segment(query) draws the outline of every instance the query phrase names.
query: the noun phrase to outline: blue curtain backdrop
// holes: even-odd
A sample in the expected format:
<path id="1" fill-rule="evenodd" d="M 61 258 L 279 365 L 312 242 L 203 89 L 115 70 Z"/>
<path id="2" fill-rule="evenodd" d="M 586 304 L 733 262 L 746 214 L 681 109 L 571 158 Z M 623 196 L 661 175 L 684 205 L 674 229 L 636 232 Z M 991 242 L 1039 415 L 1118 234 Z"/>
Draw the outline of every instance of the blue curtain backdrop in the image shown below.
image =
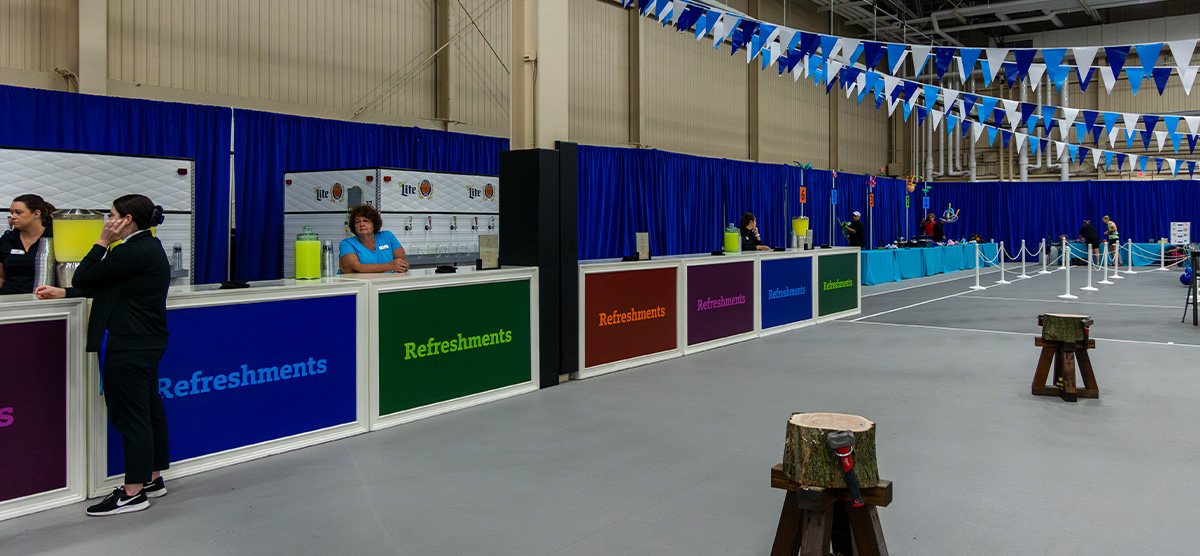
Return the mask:
<path id="1" fill-rule="evenodd" d="M 858 210 L 873 229 L 876 243 L 883 243 L 899 235 L 904 223 L 904 181 L 877 177 L 874 189 L 870 189 L 866 176 L 841 173 L 837 175 L 838 205 L 832 208 L 830 187 L 834 180 L 831 171 L 802 169 L 797 166 L 717 159 L 653 150 L 579 146 L 579 255 L 581 259 L 613 258 L 633 253 L 636 232 L 650 232 L 652 254 L 665 255 L 707 252 L 721 248 L 723 227 L 737 222 L 743 212 L 754 212 L 764 244 L 784 247 L 790 238 L 790 217 L 808 215 L 816 244 L 846 245 L 846 241 L 836 229 L 831 237 L 831 212 L 840 221 L 848 221 L 853 211 Z M 876 195 L 873 215 L 868 212 L 868 194 L 873 191 Z M 800 186 L 806 188 L 806 203 L 800 203 Z"/>
<path id="2" fill-rule="evenodd" d="M 283 173 L 293 171 L 364 167 L 387 167 L 493 175 L 498 174 L 498 154 L 508 148 L 508 139 L 462 134 L 415 128 L 368 124 L 241 110 L 234 113 L 235 185 L 237 204 L 236 267 L 233 275 L 240 280 L 276 279 L 282 275 L 283 216 Z"/>
<path id="3" fill-rule="evenodd" d="M 195 282 L 200 283 L 220 282 L 225 279 L 228 253 L 230 134 L 231 110 L 227 108 L 98 96 L 5 86 L 0 87 L 0 145 L 37 149 L 86 151 L 143 156 L 157 156 L 194 159 L 195 163 Z"/>

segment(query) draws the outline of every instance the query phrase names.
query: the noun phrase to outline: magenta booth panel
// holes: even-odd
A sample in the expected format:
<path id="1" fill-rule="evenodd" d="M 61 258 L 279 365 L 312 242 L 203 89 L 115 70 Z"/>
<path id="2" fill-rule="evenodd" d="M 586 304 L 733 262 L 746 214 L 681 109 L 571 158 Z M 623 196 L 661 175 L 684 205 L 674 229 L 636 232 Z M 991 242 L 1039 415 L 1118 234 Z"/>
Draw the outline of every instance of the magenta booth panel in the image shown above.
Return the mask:
<path id="1" fill-rule="evenodd" d="M 754 331 L 754 261 L 748 261 L 687 266 L 687 289 L 685 303 L 687 314 L 687 345 L 693 345 Z"/>
<path id="2" fill-rule="evenodd" d="M 48 320 L 0 325 L 0 353 L 5 354 L 0 378 L 0 502 L 67 487 L 67 320 Z"/>

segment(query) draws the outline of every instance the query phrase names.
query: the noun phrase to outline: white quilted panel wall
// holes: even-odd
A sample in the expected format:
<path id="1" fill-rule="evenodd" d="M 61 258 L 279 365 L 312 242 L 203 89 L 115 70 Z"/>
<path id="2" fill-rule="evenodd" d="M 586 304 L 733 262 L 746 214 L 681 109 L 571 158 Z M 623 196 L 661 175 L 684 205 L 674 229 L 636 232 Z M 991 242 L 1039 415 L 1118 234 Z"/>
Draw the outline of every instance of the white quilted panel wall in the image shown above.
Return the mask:
<path id="1" fill-rule="evenodd" d="M 499 212 L 499 195 L 498 178 L 494 176 L 427 172 L 411 170 L 381 169 L 380 210 L 386 212 L 461 213 L 485 213 L 495 214 Z"/>
<path id="2" fill-rule="evenodd" d="M 285 212 L 312 212 L 345 211 L 352 207 L 348 202 L 350 197 L 349 190 L 355 186 L 362 188 L 362 201 L 378 208 L 377 169 L 357 169 L 307 172 L 293 172 L 284 174 Z"/>

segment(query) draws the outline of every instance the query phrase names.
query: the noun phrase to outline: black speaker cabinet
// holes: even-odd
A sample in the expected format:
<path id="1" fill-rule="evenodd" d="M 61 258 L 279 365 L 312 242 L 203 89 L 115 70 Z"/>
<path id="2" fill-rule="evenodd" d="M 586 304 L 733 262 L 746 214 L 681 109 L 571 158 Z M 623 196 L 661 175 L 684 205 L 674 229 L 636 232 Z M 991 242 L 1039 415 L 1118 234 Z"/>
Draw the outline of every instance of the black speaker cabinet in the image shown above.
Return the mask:
<path id="1" fill-rule="evenodd" d="M 559 142 L 556 149 L 533 149 L 501 152 L 499 160 L 500 206 L 500 265 L 533 266 L 539 269 L 540 384 L 543 388 L 559 384 L 559 376 L 576 372 L 578 363 L 578 258 L 577 205 L 577 144 Z"/>

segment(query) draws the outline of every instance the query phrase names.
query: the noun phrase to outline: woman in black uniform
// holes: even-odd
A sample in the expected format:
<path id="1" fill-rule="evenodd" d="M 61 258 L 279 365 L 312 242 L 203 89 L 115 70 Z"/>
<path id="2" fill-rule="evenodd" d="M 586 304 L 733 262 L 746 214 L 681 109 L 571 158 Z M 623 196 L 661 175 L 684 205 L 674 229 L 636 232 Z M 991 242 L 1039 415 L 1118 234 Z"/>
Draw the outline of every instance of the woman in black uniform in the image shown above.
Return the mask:
<path id="1" fill-rule="evenodd" d="M 169 263 L 160 241 L 150 233 L 150 227 L 163 223 L 163 210 L 143 195 L 126 195 L 115 200 L 102 234 L 74 273 L 72 288 L 38 287 L 35 293 L 42 299 L 85 296 L 94 298 L 88 322 L 87 351 L 100 352 L 104 396 L 112 425 L 124 437 L 125 483 L 99 503 L 88 508 L 87 515 L 100 516 L 140 511 L 149 507 L 148 497 L 157 497 L 167 494 L 160 472 L 169 466 L 168 438 L 165 410 L 157 389 L 158 365 L 167 345 L 166 309 L 165 304 L 170 278 Z M 108 246 L 119 240 L 123 242 L 110 250 Z"/>
<path id="2" fill-rule="evenodd" d="M 755 216 L 751 212 L 747 212 L 742 215 L 739 224 L 739 229 L 741 237 L 741 251 L 752 251 L 757 250 L 770 251 L 771 248 L 762 244 L 761 238 L 757 229 Z"/>
<path id="3" fill-rule="evenodd" d="M 40 238 L 51 237 L 51 222 L 54 206 L 46 202 L 38 195 L 27 194 L 16 197 L 11 204 L 8 224 L 14 228 L 0 236 L 0 295 L 10 294 L 33 293 L 35 260 L 38 252 Z"/>

